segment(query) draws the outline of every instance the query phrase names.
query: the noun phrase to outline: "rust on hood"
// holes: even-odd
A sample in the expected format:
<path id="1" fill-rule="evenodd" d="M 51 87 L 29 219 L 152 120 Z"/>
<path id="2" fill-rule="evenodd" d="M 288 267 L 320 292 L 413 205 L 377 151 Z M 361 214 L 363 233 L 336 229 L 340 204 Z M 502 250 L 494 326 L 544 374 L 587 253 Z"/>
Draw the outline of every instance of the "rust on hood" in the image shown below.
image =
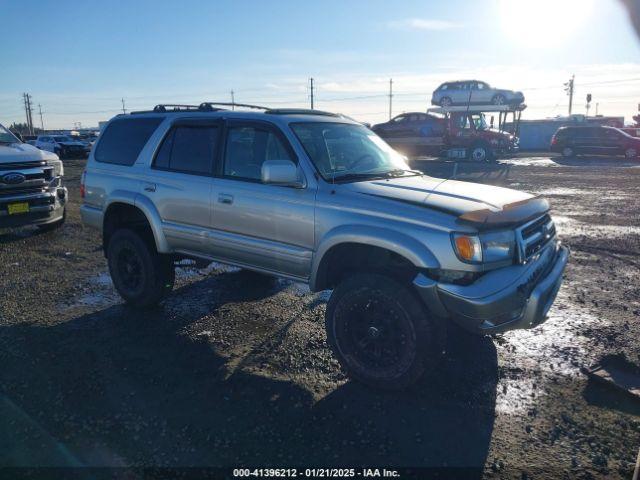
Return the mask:
<path id="1" fill-rule="evenodd" d="M 493 211 L 489 209 L 483 209 L 471 211 L 463 214 L 458 217 L 459 222 L 472 225 L 482 230 L 514 226 L 534 219 L 549 211 L 550 205 L 546 199 L 539 197 L 535 197 L 504 205 L 502 209 L 498 211 Z"/>

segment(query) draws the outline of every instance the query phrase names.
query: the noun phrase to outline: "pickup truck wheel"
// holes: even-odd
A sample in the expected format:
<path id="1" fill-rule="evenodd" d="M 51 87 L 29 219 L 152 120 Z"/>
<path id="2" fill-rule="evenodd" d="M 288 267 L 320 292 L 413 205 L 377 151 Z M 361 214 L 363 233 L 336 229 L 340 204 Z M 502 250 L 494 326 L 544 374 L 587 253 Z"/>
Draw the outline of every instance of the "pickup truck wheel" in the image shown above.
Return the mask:
<path id="1" fill-rule="evenodd" d="M 385 275 L 373 274 L 357 274 L 346 279 L 334 290 L 326 308 L 325 322 L 328 342 L 343 368 L 351 377 L 372 387 L 393 390 L 406 388 L 417 381 L 428 366 L 433 366 L 443 348 L 443 336 L 438 334 L 436 324 L 430 320 L 429 314 L 410 288 Z"/>
<path id="2" fill-rule="evenodd" d="M 481 163 L 484 162 L 490 162 L 493 157 L 491 149 L 485 144 L 480 143 L 471 147 L 469 151 L 469 157 L 472 161 Z"/>
<path id="3" fill-rule="evenodd" d="M 171 258 L 157 253 L 154 246 L 135 231 L 128 229 L 120 229 L 115 232 L 110 239 L 107 251 L 107 255 L 110 274 L 116 289 L 123 299 L 132 306 L 144 308 L 152 306 L 158 303 L 171 292 L 175 279 L 175 269 Z"/>

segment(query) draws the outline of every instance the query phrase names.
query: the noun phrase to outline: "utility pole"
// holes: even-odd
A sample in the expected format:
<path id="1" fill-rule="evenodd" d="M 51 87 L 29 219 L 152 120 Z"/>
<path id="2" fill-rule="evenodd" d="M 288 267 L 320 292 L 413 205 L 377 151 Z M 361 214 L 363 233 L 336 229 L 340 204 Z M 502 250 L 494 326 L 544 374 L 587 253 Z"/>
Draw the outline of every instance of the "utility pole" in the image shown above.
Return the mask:
<path id="1" fill-rule="evenodd" d="M 565 91 L 569 96 L 569 106 L 568 111 L 569 117 L 572 113 L 572 108 L 574 89 L 574 85 L 575 75 L 572 75 L 571 79 L 567 83 L 563 84 L 565 85 Z"/>
<path id="2" fill-rule="evenodd" d="M 42 113 L 41 104 L 38 104 L 39 114 L 41 122 L 41 128 L 43 134 L 44 132 L 44 126 Z"/>
<path id="3" fill-rule="evenodd" d="M 595 116 L 597 117 L 599 113 L 599 104 L 600 103 L 596 102 L 595 112 Z"/>
<path id="4" fill-rule="evenodd" d="M 231 96 L 232 110 L 235 110 L 235 103 L 234 90 L 231 90 L 230 92 Z"/>
<path id="5" fill-rule="evenodd" d="M 126 114 L 125 101 L 123 97 L 121 100 L 122 104 L 122 108 L 123 114 Z"/>
<path id="6" fill-rule="evenodd" d="M 389 119 L 393 118 L 392 117 L 392 108 L 393 88 L 393 81 L 391 78 L 389 81 Z"/>
<path id="7" fill-rule="evenodd" d="M 33 124 L 32 117 L 31 96 L 27 93 L 23 93 L 23 97 L 27 122 L 27 124 L 30 135 L 33 135 Z"/>
<path id="8" fill-rule="evenodd" d="M 314 108 L 314 79 L 312 78 L 310 78 L 310 106 L 313 111 Z"/>

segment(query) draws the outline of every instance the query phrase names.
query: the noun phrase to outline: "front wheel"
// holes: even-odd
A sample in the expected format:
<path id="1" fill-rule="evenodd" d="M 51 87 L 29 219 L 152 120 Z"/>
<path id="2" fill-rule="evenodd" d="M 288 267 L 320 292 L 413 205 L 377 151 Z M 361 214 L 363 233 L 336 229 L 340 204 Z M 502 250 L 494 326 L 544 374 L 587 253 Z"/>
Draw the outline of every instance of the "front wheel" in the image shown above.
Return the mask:
<path id="1" fill-rule="evenodd" d="M 483 163 L 484 162 L 490 162 L 493 157 L 491 150 L 486 145 L 482 144 L 478 144 L 473 146 L 470 150 L 469 154 L 469 158 L 475 162 Z"/>
<path id="2" fill-rule="evenodd" d="M 170 256 L 158 254 L 150 239 L 145 238 L 135 231 L 128 229 L 120 229 L 115 232 L 110 239 L 107 251 L 108 266 L 115 288 L 123 299 L 132 306 L 144 308 L 152 306 L 158 303 L 171 292 L 175 279 L 175 268 Z"/>
<path id="3" fill-rule="evenodd" d="M 353 378 L 375 388 L 390 389 L 403 389 L 416 382 L 426 370 L 434 367 L 444 348 L 444 335 L 410 288 L 387 276 L 376 274 L 356 274 L 343 281 L 333 292 L 326 308 L 325 321 L 328 342 L 344 370 Z"/>

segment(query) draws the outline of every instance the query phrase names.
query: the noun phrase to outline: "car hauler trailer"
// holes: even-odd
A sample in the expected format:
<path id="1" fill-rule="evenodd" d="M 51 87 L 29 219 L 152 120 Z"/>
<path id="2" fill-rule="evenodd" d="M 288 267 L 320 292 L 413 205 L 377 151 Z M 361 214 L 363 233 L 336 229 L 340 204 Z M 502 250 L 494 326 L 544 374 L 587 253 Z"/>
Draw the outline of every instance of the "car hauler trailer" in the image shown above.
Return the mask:
<path id="1" fill-rule="evenodd" d="M 519 142 L 518 137 L 521 114 L 527 105 L 478 105 L 435 107 L 427 110 L 428 114 L 441 115 L 444 125 L 444 134 L 442 138 L 440 154 L 448 158 L 466 158 L 470 160 L 481 162 L 491 161 L 498 157 L 516 153 L 519 149 Z M 498 113 L 497 128 L 495 126 L 495 114 L 491 116 L 488 123 L 485 115 L 490 113 Z"/>

